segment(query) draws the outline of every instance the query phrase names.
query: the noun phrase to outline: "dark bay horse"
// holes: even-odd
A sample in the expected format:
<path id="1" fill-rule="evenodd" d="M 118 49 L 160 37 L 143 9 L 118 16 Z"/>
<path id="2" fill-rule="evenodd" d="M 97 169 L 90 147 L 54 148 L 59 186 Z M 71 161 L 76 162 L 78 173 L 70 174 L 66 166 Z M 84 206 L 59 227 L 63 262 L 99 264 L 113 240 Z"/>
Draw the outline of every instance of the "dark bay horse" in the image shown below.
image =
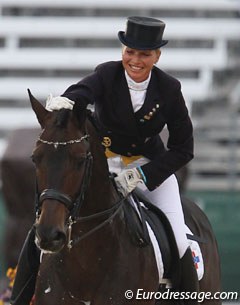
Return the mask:
<path id="1" fill-rule="evenodd" d="M 123 201 L 116 190 L 109 175 L 107 162 L 101 141 L 94 127 L 86 116 L 86 109 L 82 109 L 80 103 L 75 103 L 72 111 L 64 109 L 58 111 L 48 112 L 29 92 L 32 107 L 42 128 L 42 132 L 37 141 L 32 157 L 36 167 L 37 193 L 36 244 L 42 251 L 41 262 L 35 289 L 35 305 L 42 305 L 85 305 L 122 305 L 127 304 L 152 305 L 156 303 L 154 299 L 146 300 L 126 299 L 125 292 L 130 289 L 134 295 L 139 288 L 147 292 L 154 292 L 158 290 L 159 282 L 155 256 L 152 245 L 137 247 L 132 242 L 127 228 L 123 211 Z M 187 202 L 184 206 L 186 220 L 192 232 L 207 240 L 201 247 L 205 263 L 205 274 L 200 283 L 200 290 L 214 292 L 219 291 L 220 275 L 218 251 L 215 239 L 210 225 L 206 217 L 200 209 L 194 204 Z M 202 304 L 220 304 L 220 302 L 212 300 Z M 171 301 L 169 304 L 178 304 Z"/>

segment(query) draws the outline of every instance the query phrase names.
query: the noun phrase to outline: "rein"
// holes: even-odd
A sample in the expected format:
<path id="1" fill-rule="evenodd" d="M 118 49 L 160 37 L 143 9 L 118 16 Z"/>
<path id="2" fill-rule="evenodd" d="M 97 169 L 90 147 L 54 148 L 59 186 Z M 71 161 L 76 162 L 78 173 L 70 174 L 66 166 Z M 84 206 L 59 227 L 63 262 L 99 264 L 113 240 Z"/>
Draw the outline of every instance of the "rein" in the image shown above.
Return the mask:
<path id="1" fill-rule="evenodd" d="M 122 199 L 115 204 L 115 205 L 108 209 L 88 216 L 83 217 L 79 217 L 76 221 L 72 221 L 71 216 L 68 221 L 68 241 L 67 246 L 69 250 L 75 245 L 90 235 L 103 227 L 108 224 L 112 222 L 113 218 L 117 215 L 121 208 L 123 203 L 124 203 L 125 198 L 122 198 Z M 101 217 L 106 215 L 109 214 L 111 215 L 105 220 L 95 227 L 86 233 L 73 239 L 71 239 L 72 227 L 73 224 L 79 222 L 84 222 Z"/>
<path id="2" fill-rule="evenodd" d="M 41 211 L 41 207 L 44 200 L 49 199 L 57 200 L 58 201 L 65 205 L 68 210 L 70 215 L 67 221 L 68 231 L 68 238 L 67 247 L 70 251 L 71 248 L 82 240 L 101 228 L 107 224 L 112 222 L 113 218 L 117 215 L 121 208 L 125 198 L 123 198 L 110 208 L 100 212 L 87 216 L 80 217 L 79 214 L 84 201 L 86 191 L 89 185 L 92 169 L 93 157 L 90 151 L 87 151 L 85 158 L 85 165 L 83 179 L 81 186 L 80 192 L 75 202 L 71 198 L 69 195 L 60 192 L 54 189 L 44 189 L 40 195 L 38 191 L 38 186 L 36 182 L 36 222 L 39 219 Z M 92 229 L 86 233 L 73 239 L 71 238 L 72 232 L 72 225 L 81 222 L 85 222 L 104 216 L 110 214 L 108 218 Z M 89 139 L 90 136 L 87 134 L 80 138 L 63 142 L 56 142 L 43 140 L 40 136 L 38 139 L 41 143 L 49 145 L 53 145 L 56 150 L 59 145 L 65 145 L 69 144 L 80 143 L 84 140 Z"/>

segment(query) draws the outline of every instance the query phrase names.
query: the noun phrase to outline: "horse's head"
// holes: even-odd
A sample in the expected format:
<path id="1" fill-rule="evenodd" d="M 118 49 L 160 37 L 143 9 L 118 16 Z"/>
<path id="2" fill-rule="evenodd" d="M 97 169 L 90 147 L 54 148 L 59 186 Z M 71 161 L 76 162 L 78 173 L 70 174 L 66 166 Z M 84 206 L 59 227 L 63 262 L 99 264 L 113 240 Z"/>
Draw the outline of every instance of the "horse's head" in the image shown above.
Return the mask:
<path id="1" fill-rule="evenodd" d="M 89 150 L 89 141 L 85 123 L 86 109 L 79 109 L 80 105 L 76 103 L 72 111 L 66 109 L 50 112 L 45 109 L 40 102 L 35 99 L 29 91 L 30 100 L 33 109 L 42 128 L 42 132 L 37 141 L 36 146 L 33 152 L 32 159 L 36 168 L 37 190 L 37 208 L 39 216 L 36 221 L 36 242 L 39 248 L 45 251 L 52 252 L 56 252 L 62 249 L 66 242 L 68 221 L 78 212 L 84 196 L 85 191 L 88 185 L 88 180 L 91 169 L 91 154 Z"/>

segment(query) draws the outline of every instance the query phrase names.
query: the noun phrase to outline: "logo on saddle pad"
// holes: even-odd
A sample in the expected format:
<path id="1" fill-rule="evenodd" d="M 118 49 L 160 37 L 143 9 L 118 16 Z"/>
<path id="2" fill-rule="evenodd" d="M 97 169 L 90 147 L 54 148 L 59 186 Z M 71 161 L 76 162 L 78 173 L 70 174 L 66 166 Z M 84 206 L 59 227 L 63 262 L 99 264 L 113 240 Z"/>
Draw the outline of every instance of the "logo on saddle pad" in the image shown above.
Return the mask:
<path id="1" fill-rule="evenodd" d="M 200 259 L 198 255 L 196 255 L 195 251 L 192 251 L 193 260 L 195 268 L 198 269 L 199 267 Z"/>
<path id="2" fill-rule="evenodd" d="M 185 228 L 188 239 L 189 244 L 190 248 L 191 248 L 194 265 L 196 269 L 199 281 L 200 280 L 201 280 L 204 274 L 204 263 L 202 253 L 199 244 L 196 240 L 189 239 L 188 235 L 193 236 L 194 236 L 189 227 L 185 225 Z"/>

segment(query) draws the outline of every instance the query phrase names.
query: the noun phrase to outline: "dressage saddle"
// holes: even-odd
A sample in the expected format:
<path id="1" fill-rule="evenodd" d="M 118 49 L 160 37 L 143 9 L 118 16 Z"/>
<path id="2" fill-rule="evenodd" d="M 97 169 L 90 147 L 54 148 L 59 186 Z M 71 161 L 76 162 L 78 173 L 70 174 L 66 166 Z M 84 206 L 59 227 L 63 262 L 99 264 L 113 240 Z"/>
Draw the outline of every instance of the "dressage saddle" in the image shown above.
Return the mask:
<path id="1" fill-rule="evenodd" d="M 179 257 L 178 250 L 173 231 L 171 226 L 167 218 L 163 212 L 154 205 L 150 203 L 148 199 L 138 189 L 133 191 L 131 200 L 129 200 L 129 196 L 126 200 L 128 200 L 128 204 L 124 204 L 123 208 L 127 226 L 131 239 L 134 245 L 138 247 L 145 247 L 151 243 L 147 227 L 147 223 L 150 226 L 156 238 L 159 247 L 161 252 L 164 268 L 164 278 L 171 278 L 175 283 L 178 276 L 179 264 Z M 132 204 L 132 199 L 135 204 Z"/>

